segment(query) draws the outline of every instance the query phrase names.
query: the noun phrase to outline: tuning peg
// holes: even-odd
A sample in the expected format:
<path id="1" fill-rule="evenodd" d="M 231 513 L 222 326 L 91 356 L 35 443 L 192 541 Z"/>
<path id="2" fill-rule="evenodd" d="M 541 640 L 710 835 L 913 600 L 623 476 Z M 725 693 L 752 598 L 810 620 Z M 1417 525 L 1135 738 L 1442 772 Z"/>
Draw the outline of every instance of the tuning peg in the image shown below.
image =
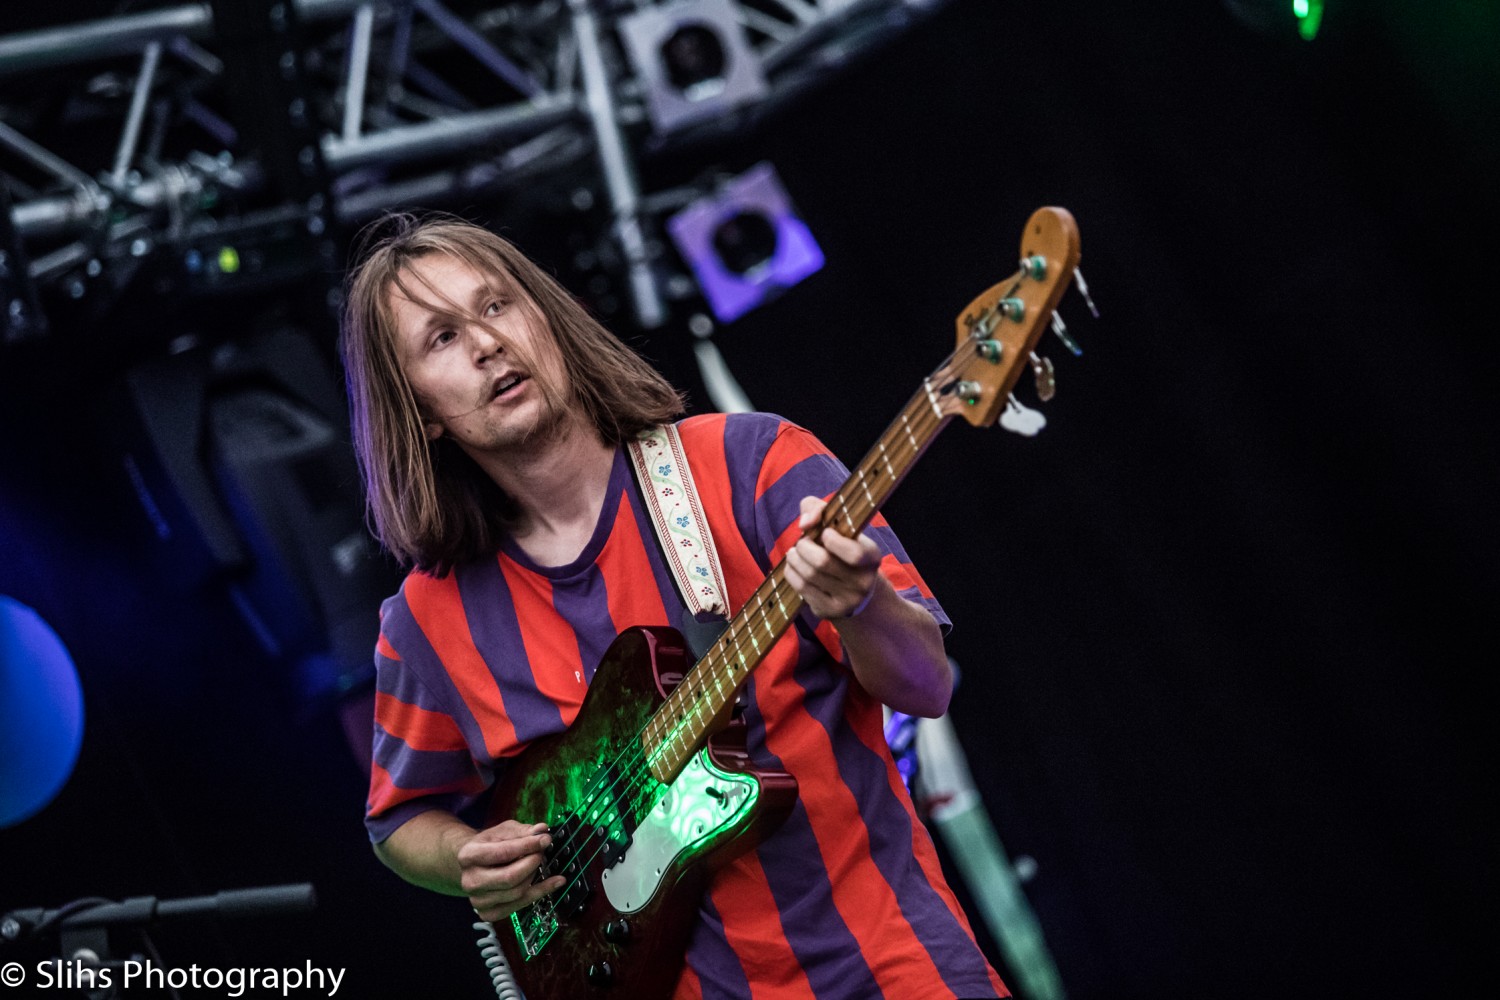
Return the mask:
<path id="1" fill-rule="evenodd" d="M 968 380 L 962 380 L 955 383 L 953 387 L 954 394 L 969 406 L 977 405 L 982 396 L 983 386 L 978 381 Z"/>
<path id="2" fill-rule="evenodd" d="M 1090 295 L 1087 284 L 1080 270 L 1075 269 L 1073 276 L 1079 291 L 1082 295 L 1093 317 L 1097 319 L 1100 315 L 1098 310 Z"/>
<path id="3" fill-rule="evenodd" d="M 1004 428 L 1020 435 L 1030 437 L 1035 436 L 1046 424 L 1046 418 L 1041 412 L 1024 406 L 1012 393 L 1008 398 L 1006 409 L 1000 415 L 999 422 Z"/>
<path id="4" fill-rule="evenodd" d="M 1074 356 L 1079 356 L 1083 353 L 1081 347 L 1069 333 L 1066 325 L 1059 314 L 1053 312 L 1051 319 L 1051 328 L 1054 333 Z"/>
<path id="5" fill-rule="evenodd" d="M 1030 356 L 1031 367 L 1035 380 L 1037 396 L 1041 401 L 1046 402 L 1054 398 L 1056 390 L 1055 372 L 1052 364 L 1048 358 L 1031 351 Z"/>

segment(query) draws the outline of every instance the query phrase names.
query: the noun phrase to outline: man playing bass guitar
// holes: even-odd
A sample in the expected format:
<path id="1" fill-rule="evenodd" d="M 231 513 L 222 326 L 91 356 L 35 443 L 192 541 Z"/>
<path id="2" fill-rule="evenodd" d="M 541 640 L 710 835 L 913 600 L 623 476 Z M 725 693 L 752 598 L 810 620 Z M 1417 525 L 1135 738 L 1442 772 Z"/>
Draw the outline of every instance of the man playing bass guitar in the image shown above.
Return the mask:
<path id="1" fill-rule="evenodd" d="M 617 632 L 633 625 L 680 625 L 683 606 L 632 479 L 622 443 L 681 414 L 680 394 L 507 241 L 455 218 L 388 218 L 350 280 L 342 341 L 354 436 L 373 530 L 411 573 L 381 610 L 373 771 L 366 823 L 379 858 L 410 883 L 466 899 L 483 920 L 498 921 L 565 885 L 561 875 L 534 881 L 550 840 L 538 817 L 515 816 L 481 829 L 462 819 L 529 742 L 567 729 L 577 715 L 597 663 Z M 830 530 L 803 537 L 847 471 L 810 433 L 773 415 L 699 415 L 676 424 L 722 565 L 729 603 L 736 608 L 779 560 L 805 608 L 746 682 L 741 711 L 749 757 L 797 779 L 799 794 L 787 820 L 755 847 L 714 872 L 699 903 L 675 997 L 844 1000 L 1006 996 L 948 886 L 883 739 L 881 704 L 922 717 L 944 713 L 953 685 L 941 638 L 947 620 L 882 518 L 853 539 Z"/>

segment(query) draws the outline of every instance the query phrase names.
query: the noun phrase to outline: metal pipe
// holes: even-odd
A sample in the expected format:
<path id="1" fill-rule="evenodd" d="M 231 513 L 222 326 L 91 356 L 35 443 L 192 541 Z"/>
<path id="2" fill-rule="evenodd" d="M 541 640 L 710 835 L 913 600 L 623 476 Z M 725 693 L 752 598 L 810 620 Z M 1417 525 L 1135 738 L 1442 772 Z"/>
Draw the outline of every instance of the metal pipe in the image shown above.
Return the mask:
<path id="1" fill-rule="evenodd" d="M 391 163 L 442 155 L 471 148 L 498 139 L 531 135 L 568 120 L 577 113 L 576 102 L 570 98 L 547 95 L 529 103 L 461 114 L 346 140 L 324 135 L 322 145 L 325 162 L 333 171 L 342 171 L 377 161 Z"/>
<path id="2" fill-rule="evenodd" d="M 165 41 L 176 35 L 186 35 L 191 38 L 205 38 L 211 34 L 213 25 L 212 11 L 207 4 L 196 4 L 137 14 L 127 15 L 60 27 L 20 33 L 0 38 L 0 76 L 42 68 L 133 53 L 153 41 Z"/>
<path id="3" fill-rule="evenodd" d="M 126 121 L 117 150 L 111 177 L 115 188 L 123 187 L 130 162 L 134 157 L 147 102 L 162 51 L 162 44 L 159 40 L 148 43 L 143 54 L 141 67 L 137 77 Z"/>
<path id="4" fill-rule="evenodd" d="M 447 36 L 481 62 L 496 75 L 528 98 L 536 96 L 543 89 L 538 82 L 508 59 L 480 34 L 436 0 L 416 0 L 416 6 Z"/>
<path id="5" fill-rule="evenodd" d="M 194 43 L 184 36 L 178 35 L 173 38 L 169 44 L 169 49 L 181 59 L 210 75 L 217 76 L 223 71 L 223 60 Z"/>
<path id="6" fill-rule="evenodd" d="M 432 205 L 461 198 L 488 197 L 524 181 L 525 176 L 543 169 L 539 162 L 546 159 L 548 170 L 560 170 L 579 160 L 589 150 L 589 143 L 573 126 L 565 124 L 515 147 L 498 159 L 462 170 L 443 170 L 428 175 L 355 191 L 336 200 L 336 210 L 339 220 L 346 224 L 361 222 L 389 208 L 414 204 Z"/>
<path id="7" fill-rule="evenodd" d="M 49 279 L 88 259 L 93 255 L 93 251 L 84 241 L 80 240 L 59 248 L 31 262 L 27 274 L 33 281 Z"/>
<path id="8" fill-rule="evenodd" d="M 165 42 L 181 34 L 196 40 L 212 36 L 214 20 L 210 4 L 188 4 L 181 6 L 20 33 L 0 38 L 0 76 L 88 60 L 94 60 L 132 53 L 153 41 Z M 351 14 L 368 0 L 295 0 L 294 6 L 302 20 L 327 20 Z"/>
<path id="9" fill-rule="evenodd" d="M 335 19 L 355 13 L 358 8 L 367 4 L 369 0 L 295 0 L 294 5 L 301 20 L 306 21 Z M 389 4 L 379 4 L 384 8 Z"/>
<path id="10" fill-rule="evenodd" d="M 587 0 L 567 0 L 579 53 L 582 83 L 606 185 L 614 213 L 615 235 L 624 256 L 636 317 L 641 326 L 648 329 L 660 326 L 666 319 L 665 308 L 651 271 L 639 216 L 639 192 L 630 157 L 616 115 L 611 86 L 600 40 L 598 23 Z"/>
<path id="11" fill-rule="evenodd" d="M 342 137 L 345 141 L 351 141 L 359 137 L 362 119 L 373 28 L 373 7 L 366 2 L 355 12 L 350 49 L 349 79 L 346 85 Z"/>
<path id="12" fill-rule="evenodd" d="M 58 179 L 78 187 L 88 187 L 94 184 L 93 180 L 79 169 L 28 138 L 0 120 L 0 143 Z"/>
<path id="13" fill-rule="evenodd" d="M 39 238 L 44 239 L 90 227 L 98 223 L 108 205 L 107 200 L 98 199 L 81 189 L 72 196 L 50 196 L 16 204 L 11 208 L 11 221 L 18 235 L 25 239 Z"/>

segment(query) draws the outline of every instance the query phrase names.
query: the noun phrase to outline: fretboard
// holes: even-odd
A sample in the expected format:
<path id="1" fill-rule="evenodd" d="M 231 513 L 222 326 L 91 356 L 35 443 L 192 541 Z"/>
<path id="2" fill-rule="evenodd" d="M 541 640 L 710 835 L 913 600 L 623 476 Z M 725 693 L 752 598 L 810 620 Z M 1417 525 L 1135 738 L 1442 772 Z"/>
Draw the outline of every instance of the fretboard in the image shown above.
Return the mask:
<path id="1" fill-rule="evenodd" d="M 785 580 L 783 558 L 726 627 L 717 641 L 683 678 L 642 732 L 642 746 L 653 775 L 662 782 L 671 782 L 695 752 L 702 746 L 748 676 L 770 651 L 804 605 L 802 599 Z M 825 506 L 820 527 L 831 527 L 849 538 L 859 535 L 950 418 L 939 404 L 939 391 L 931 378 L 926 381 Z"/>

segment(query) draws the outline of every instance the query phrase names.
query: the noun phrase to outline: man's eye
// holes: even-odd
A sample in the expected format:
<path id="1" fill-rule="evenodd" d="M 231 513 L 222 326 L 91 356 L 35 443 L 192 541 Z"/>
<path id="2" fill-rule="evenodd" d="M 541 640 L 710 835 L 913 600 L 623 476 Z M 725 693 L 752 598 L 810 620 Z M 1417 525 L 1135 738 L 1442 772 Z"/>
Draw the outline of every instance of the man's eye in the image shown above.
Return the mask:
<path id="1" fill-rule="evenodd" d="M 490 302 L 485 308 L 484 316 L 496 316 L 503 310 L 503 304 L 499 300 Z"/>
<path id="2" fill-rule="evenodd" d="M 456 335 L 454 331 L 450 330 L 443 330 L 436 334 L 432 342 L 434 346 L 441 346 L 453 340 Z"/>

